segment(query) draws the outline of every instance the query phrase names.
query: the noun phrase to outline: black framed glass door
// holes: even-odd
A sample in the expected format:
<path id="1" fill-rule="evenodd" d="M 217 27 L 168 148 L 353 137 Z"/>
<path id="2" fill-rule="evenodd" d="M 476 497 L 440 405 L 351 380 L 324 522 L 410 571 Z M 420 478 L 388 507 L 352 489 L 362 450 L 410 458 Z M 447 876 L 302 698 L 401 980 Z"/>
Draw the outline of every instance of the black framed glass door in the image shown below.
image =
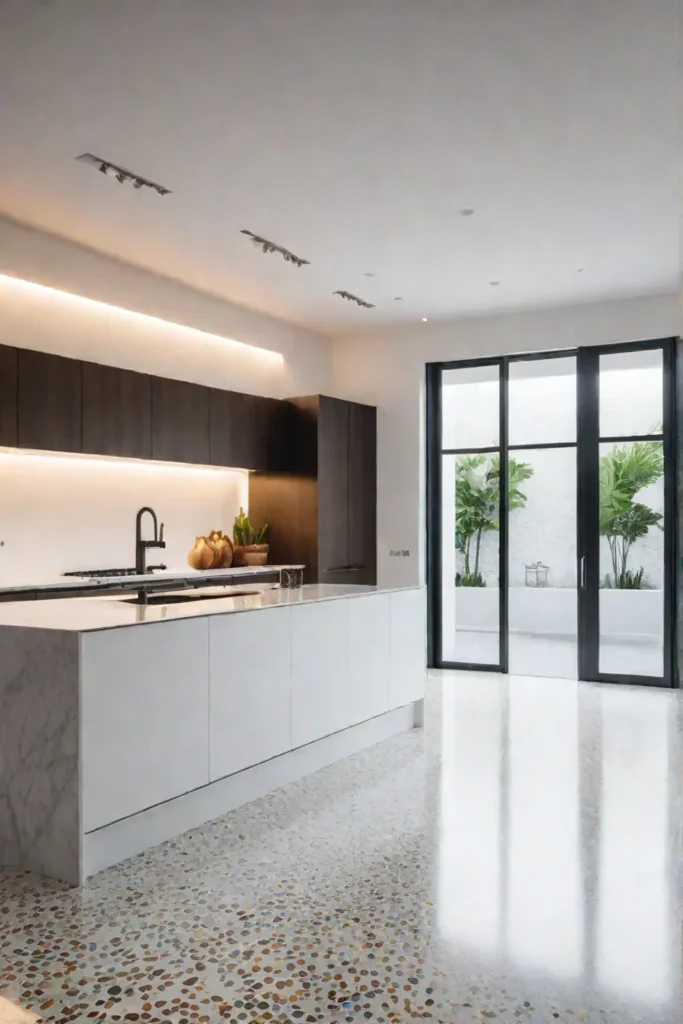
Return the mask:
<path id="1" fill-rule="evenodd" d="M 674 342 L 668 340 L 429 365 L 428 369 L 428 502 L 430 621 L 430 663 L 435 666 L 671 686 L 674 682 L 675 544 Z"/>
<path id="2" fill-rule="evenodd" d="M 579 677 L 586 680 L 674 686 L 676 538 L 675 475 L 675 385 L 673 341 L 583 349 L 579 351 L 579 533 Z"/>

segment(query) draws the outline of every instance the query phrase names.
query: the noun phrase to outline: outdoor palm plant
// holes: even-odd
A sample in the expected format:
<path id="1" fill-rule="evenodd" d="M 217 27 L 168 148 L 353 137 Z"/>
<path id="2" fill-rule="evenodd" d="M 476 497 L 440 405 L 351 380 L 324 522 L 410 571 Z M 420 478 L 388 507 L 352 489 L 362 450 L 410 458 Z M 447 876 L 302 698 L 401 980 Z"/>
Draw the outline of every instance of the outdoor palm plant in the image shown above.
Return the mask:
<path id="1" fill-rule="evenodd" d="M 633 499 L 639 491 L 656 482 L 664 473 L 663 444 L 656 440 L 615 446 L 600 459 L 600 534 L 606 537 L 609 546 L 612 564 L 612 576 L 606 575 L 603 582 L 605 587 L 624 589 L 641 589 L 644 573 L 642 567 L 637 571 L 628 570 L 627 564 L 630 551 L 635 541 L 646 536 L 653 525 L 661 530 L 662 514 Z"/>
<path id="2" fill-rule="evenodd" d="M 481 541 L 484 533 L 499 529 L 500 475 L 500 457 L 479 455 L 457 456 L 455 489 L 456 509 L 456 547 L 463 551 L 464 569 L 457 581 L 460 586 L 482 587 L 486 585 L 480 570 Z M 508 501 L 510 510 L 525 507 L 527 496 L 519 489 L 519 484 L 533 475 L 533 469 L 526 463 L 510 458 L 508 462 Z"/>

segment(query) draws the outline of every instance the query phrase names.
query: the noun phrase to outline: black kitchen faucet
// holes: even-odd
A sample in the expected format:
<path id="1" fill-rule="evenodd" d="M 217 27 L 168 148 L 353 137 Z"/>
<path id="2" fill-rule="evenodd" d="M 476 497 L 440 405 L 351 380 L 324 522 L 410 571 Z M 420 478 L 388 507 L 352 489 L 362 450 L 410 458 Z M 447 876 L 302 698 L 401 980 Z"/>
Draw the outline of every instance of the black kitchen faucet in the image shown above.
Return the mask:
<path id="1" fill-rule="evenodd" d="M 145 506 L 138 511 L 136 518 L 136 573 L 141 574 L 146 573 L 146 550 L 149 548 L 165 548 L 164 533 L 164 526 L 163 521 L 159 527 L 156 514 L 151 507 Z M 141 534 L 141 527 L 142 519 L 145 513 L 149 513 L 152 518 L 154 526 L 154 538 L 151 540 L 143 540 Z"/>

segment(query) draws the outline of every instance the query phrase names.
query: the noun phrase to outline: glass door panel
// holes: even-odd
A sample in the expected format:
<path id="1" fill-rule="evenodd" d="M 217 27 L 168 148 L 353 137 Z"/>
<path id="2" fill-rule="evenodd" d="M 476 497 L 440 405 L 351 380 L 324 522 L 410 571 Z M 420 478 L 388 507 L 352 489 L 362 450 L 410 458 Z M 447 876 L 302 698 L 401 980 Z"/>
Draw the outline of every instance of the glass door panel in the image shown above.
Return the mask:
<path id="1" fill-rule="evenodd" d="M 509 672 L 515 674 L 577 679 L 578 671 L 577 646 L 576 451 L 574 447 L 514 450 L 509 456 L 510 504 L 508 533 L 509 537 Z"/>
<path id="2" fill-rule="evenodd" d="M 498 363 L 443 371 L 441 386 L 442 453 L 441 460 L 441 656 L 443 662 L 465 666 L 500 666 L 500 472 L 500 368 Z"/>
<path id="3" fill-rule="evenodd" d="M 655 440 L 646 442 L 606 443 L 600 444 L 600 509 L 601 519 L 599 620 L 599 673 L 604 674 L 622 674 L 660 677 L 663 673 L 664 573 L 664 524 L 663 443 Z M 632 494 L 638 482 L 643 485 Z"/>
<path id="4" fill-rule="evenodd" d="M 508 587 L 509 671 L 514 674 L 577 678 L 577 622 L 576 473 L 576 356 L 565 357 L 510 361 L 508 387 L 509 433 L 508 478 Z"/>
<path id="5" fill-rule="evenodd" d="M 599 429 L 601 438 L 621 437 L 639 435 L 661 434 L 663 418 L 663 354 L 661 348 L 601 354 L 599 360 Z"/>
<path id="6" fill-rule="evenodd" d="M 585 557 L 585 679 L 663 683 L 670 675 L 665 654 L 667 581 L 673 568 L 667 565 L 667 533 L 673 526 L 667 520 L 665 496 L 666 466 L 665 453 L 672 427 L 665 414 L 665 347 L 641 347 L 584 355 L 585 375 L 593 380 L 598 409 L 589 419 L 584 471 L 589 478 L 585 536 L 582 551 Z"/>

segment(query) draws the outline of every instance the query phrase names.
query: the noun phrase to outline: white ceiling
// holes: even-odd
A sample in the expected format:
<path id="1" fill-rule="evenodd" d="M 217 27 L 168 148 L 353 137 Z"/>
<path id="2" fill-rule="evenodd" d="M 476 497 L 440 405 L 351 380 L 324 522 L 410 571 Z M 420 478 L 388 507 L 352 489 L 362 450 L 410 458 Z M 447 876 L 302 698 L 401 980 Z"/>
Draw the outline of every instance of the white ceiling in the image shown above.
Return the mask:
<path id="1" fill-rule="evenodd" d="M 0 4 L 0 211 L 244 305 L 325 331 L 632 295 L 673 291 L 678 287 L 678 188 L 679 0 L 3 0 Z M 167 197 L 121 185 L 73 159 L 88 150 L 175 190 Z M 312 262 L 302 270 L 253 248 L 241 228 L 264 235 Z M 364 311 L 331 294 L 346 288 L 377 305 Z"/>

